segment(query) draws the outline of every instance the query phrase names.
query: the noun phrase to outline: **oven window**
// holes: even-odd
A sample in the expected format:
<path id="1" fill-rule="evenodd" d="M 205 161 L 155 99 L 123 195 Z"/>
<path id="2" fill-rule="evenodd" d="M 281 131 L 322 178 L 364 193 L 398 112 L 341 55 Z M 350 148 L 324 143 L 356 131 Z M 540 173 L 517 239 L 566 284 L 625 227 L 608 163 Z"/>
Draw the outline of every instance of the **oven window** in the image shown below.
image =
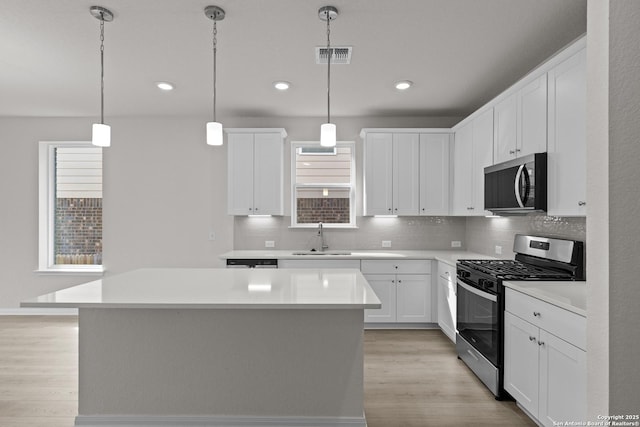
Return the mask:
<path id="1" fill-rule="evenodd" d="M 457 305 L 457 326 L 459 334 L 470 344 L 474 347 L 496 366 L 498 363 L 499 339 L 498 328 L 498 303 L 485 298 L 467 290 L 458 284 Z"/>

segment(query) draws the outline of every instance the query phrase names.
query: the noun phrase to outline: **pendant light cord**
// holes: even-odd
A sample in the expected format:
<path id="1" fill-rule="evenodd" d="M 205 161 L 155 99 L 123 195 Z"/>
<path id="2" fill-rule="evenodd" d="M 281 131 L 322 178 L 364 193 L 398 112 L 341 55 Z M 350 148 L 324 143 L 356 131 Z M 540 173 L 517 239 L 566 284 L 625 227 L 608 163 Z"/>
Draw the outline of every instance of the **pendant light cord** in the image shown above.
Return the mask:
<path id="1" fill-rule="evenodd" d="M 101 44 L 100 46 L 101 68 L 101 124 L 104 124 L 104 14 L 102 11 L 100 14 L 100 40 Z"/>
<path id="2" fill-rule="evenodd" d="M 217 45 L 217 24 L 215 20 L 213 22 L 213 81 L 213 121 L 216 122 L 216 67 Z"/>
<path id="3" fill-rule="evenodd" d="M 332 56 L 332 51 L 330 45 L 330 24 L 331 18 L 329 12 L 327 11 L 326 19 L 327 23 L 327 83 L 327 123 L 331 123 L 330 116 L 330 68 Z"/>

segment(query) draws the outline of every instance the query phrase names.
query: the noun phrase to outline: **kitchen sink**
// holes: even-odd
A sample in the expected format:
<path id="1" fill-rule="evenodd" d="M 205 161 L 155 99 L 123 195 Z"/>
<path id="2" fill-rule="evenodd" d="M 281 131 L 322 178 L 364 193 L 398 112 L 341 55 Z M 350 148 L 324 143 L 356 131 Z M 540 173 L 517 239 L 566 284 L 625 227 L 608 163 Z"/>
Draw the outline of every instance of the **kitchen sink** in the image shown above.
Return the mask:
<path id="1" fill-rule="evenodd" d="M 347 251 L 326 251 L 322 252 L 318 251 L 306 250 L 308 251 L 297 251 L 292 253 L 292 255 L 300 256 L 313 255 L 325 255 L 323 256 L 332 255 L 334 256 L 339 255 L 351 255 L 351 252 Z"/>

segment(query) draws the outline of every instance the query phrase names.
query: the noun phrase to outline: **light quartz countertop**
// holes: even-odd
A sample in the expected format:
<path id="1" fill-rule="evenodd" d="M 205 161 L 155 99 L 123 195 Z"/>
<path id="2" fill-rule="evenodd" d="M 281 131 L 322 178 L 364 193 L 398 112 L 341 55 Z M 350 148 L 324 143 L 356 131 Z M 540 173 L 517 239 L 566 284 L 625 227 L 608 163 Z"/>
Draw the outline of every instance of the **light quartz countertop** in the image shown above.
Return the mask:
<path id="1" fill-rule="evenodd" d="M 585 317 L 587 313 L 586 297 L 587 281 L 504 281 L 504 286 L 515 290 L 544 301 Z"/>
<path id="2" fill-rule="evenodd" d="M 353 269 L 233 269 L 154 268 L 136 270 L 97 280 L 37 297 L 22 302 L 21 307 L 54 307 L 77 308 L 87 307 L 114 308 L 169 308 L 194 309 L 373 309 L 382 307 L 380 301 L 359 270 Z"/>
<path id="3" fill-rule="evenodd" d="M 315 254 L 295 255 L 295 253 L 301 251 L 289 250 L 235 250 L 220 255 L 220 259 L 334 259 L 361 259 L 374 260 L 378 259 L 415 260 L 427 260 L 432 259 L 444 262 L 453 266 L 461 259 L 494 259 L 494 257 L 484 255 L 477 253 L 465 251 L 445 250 L 353 250 L 349 251 L 335 250 L 343 254 L 336 255 L 331 254 L 332 250 L 327 250 L 325 254 L 319 253 Z"/>

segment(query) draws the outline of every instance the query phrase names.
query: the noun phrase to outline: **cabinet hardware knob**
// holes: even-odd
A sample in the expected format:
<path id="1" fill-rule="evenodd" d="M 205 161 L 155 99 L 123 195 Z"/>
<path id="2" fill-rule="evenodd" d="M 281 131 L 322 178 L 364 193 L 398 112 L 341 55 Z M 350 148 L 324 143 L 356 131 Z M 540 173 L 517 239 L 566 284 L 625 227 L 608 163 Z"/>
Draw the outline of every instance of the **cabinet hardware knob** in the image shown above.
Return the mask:
<path id="1" fill-rule="evenodd" d="M 510 150 L 509 153 L 510 154 L 514 154 L 517 153 L 513 150 Z"/>
<path id="2" fill-rule="evenodd" d="M 425 211 L 425 208 L 422 208 L 422 211 Z"/>
<path id="3" fill-rule="evenodd" d="M 532 336 L 529 337 L 530 341 L 531 341 L 535 342 L 536 340 L 536 338 Z"/>
<path id="4" fill-rule="evenodd" d="M 389 208 L 388 211 L 391 212 L 392 210 L 392 208 Z"/>
<path id="5" fill-rule="evenodd" d="M 521 149 L 517 149 L 516 147 L 515 152 L 517 153 L 521 151 Z"/>
<path id="6" fill-rule="evenodd" d="M 579 201 L 578 204 L 578 206 L 585 206 L 586 204 L 587 203 L 583 201 Z"/>
<path id="7" fill-rule="evenodd" d="M 543 346 L 546 344 L 544 342 L 540 341 L 538 343 L 539 346 Z"/>
<path id="8" fill-rule="evenodd" d="M 397 265 L 393 266 L 396 268 L 394 269 L 398 269 L 398 266 Z"/>
<path id="9" fill-rule="evenodd" d="M 533 312 L 534 317 L 540 317 L 541 313 L 539 312 Z"/>
<path id="10" fill-rule="evenodd" d="M 395 283 L 395 280 L 391 280 L 391 283 Z"/>
<path id="11" fill-rule="evenodd" d="M 249 208 L 249 211 L 252 211 L 252 208 Z"/>
<path id="12" fill-rule="evenodd" d="M 400 280 L 398 280 L 398 283 L 402 283 L 402 281 Z"/>

